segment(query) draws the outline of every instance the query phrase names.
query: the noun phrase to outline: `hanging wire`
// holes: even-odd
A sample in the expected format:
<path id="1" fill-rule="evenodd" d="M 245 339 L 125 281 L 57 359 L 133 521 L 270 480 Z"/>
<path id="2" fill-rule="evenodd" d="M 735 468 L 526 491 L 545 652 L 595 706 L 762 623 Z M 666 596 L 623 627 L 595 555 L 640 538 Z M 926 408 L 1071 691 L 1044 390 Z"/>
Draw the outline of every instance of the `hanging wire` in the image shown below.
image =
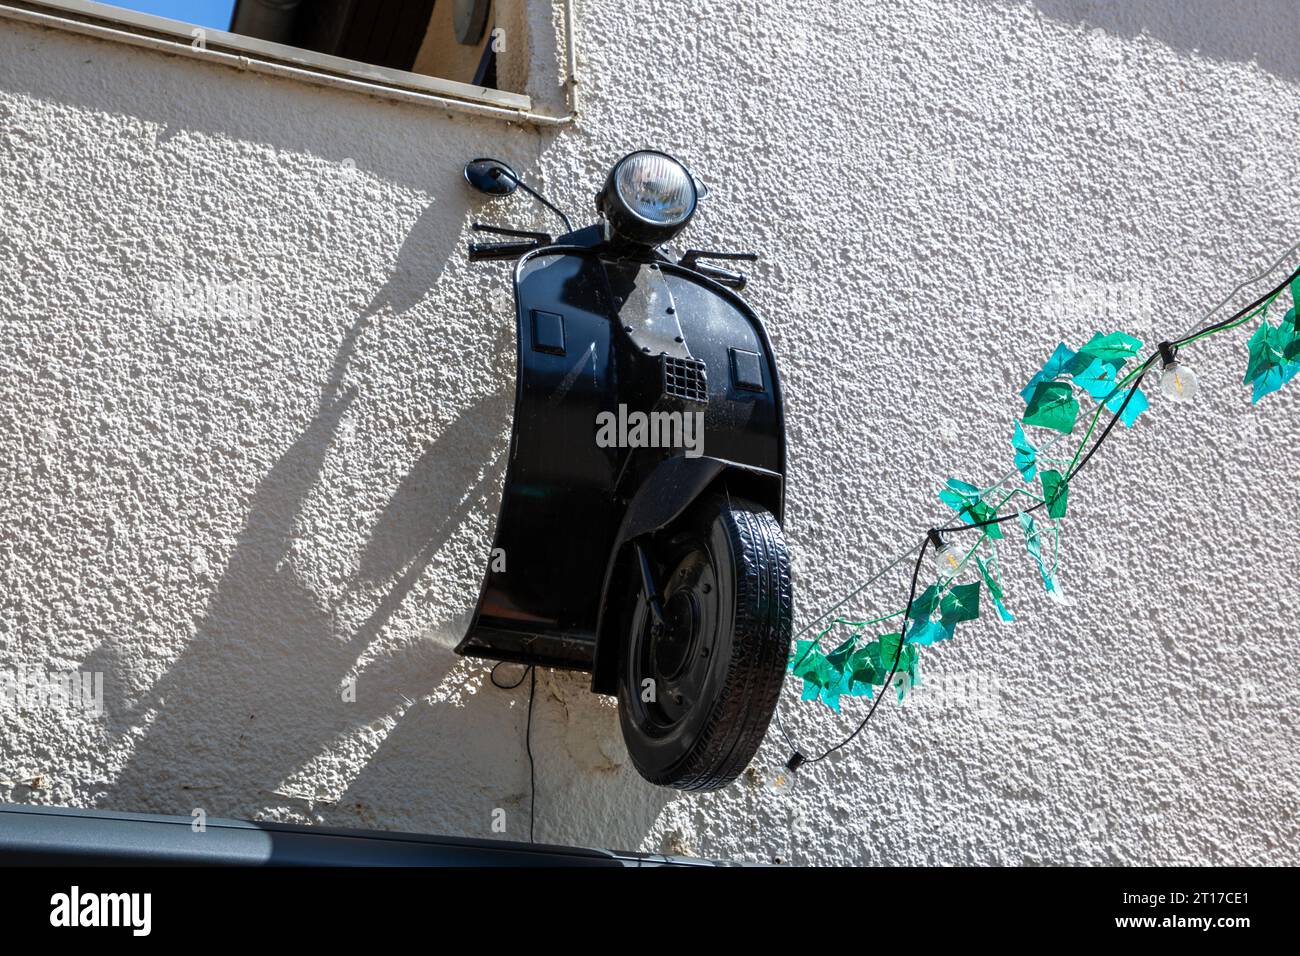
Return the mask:
<path id="1" fill-rule="evenodd" d="M 502 683 L 497 679 L 496 672 L 506 661 L 498 661 L 492 668 L 489 674 L 490 682 L 496 687 L 503 690 L 513 690 L 521 686 L 525 679 L 530 680 L 525 738 L 525 747 L 529 765 L 530 789 L 529 820 L 529 843 L 535 842 L 536 767 L 531 742 L 532 724 L 536 685 L 536 665 L 527 665 L 517 681 L 511 684 Z"/>

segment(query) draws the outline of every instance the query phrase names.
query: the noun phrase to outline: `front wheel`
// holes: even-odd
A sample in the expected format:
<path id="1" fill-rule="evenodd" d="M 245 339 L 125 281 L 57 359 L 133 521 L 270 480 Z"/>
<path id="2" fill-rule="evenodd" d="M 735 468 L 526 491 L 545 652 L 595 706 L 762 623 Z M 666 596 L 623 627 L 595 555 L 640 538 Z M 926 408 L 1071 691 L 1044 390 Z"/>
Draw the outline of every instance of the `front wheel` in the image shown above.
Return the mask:
<path id="1" fill-rule="evenodd" d="M 792 600 L 788 553 L 780 526 L 769 511 L 749 501 L 712 495 L 695 505 L 681 521 L 648 543 L 666 625 L 657 625 L 639 588 L 629 598 L 632 605 L 619 680 L 620 725 L 629 754 L 639 773 L 652 783 L 684 790 L 711 791 L 732 782 L 747 766 L 764 737 L 786 673 L 792 622 Z"/>

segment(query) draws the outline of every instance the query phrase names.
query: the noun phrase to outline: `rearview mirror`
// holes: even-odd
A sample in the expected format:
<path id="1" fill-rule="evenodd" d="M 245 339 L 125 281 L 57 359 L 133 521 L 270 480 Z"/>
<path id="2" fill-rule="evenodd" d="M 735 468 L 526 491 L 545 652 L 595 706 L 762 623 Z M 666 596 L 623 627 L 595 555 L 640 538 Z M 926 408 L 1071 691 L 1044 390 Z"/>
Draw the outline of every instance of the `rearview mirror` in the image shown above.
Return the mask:
<path id="1" fill-rule="evenodd" d="M 513 169 L 507 164 L 498 160 L 487 158 L 478 158 L 467 163 L 464 170 L 465 179 L 475 190 L 490 196 L 504 196 L 513 193 L 519 184 L 519 178 Z"/>

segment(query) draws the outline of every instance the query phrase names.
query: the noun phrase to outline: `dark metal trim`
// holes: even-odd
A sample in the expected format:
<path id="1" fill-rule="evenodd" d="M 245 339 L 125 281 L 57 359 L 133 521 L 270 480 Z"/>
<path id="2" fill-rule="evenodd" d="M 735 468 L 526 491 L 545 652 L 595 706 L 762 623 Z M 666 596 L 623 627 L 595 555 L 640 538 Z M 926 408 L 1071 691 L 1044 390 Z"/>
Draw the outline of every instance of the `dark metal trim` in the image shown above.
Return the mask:
<path id="1" fill-rule="evenodd" d="M 604 850 L 394 832 L 314 827 L 210 818 L 203 832 L 195 832 L 190 817 L 65 808 L 0 805 L 0 865 L 151 866 L 182 865 L 245 866 L 595 866 L 608 867 L 733 865 L 713 861 Z"/>

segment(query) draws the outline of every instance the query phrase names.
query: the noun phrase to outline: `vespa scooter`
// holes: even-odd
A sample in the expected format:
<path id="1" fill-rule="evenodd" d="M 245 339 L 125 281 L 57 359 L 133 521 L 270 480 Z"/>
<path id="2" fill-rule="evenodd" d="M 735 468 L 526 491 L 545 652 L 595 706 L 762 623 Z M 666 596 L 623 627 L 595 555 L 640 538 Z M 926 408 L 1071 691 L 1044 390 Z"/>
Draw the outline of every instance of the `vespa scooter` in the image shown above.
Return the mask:
<path id="1" fill-rule="evenodd" d="M 469 244 L 471 261 L 513 260 L 518 346 L 516 403 L 509 459 L 491 558 L 472 623 L 457 649 L 460 654 L 591 672 L 593 693 L 617 694 L 623 737 L 635 768 L 651 783 L 686 790 L 715 790 L 734 780 L 747 766 L 765 735 L 785 675 L 793 620 L 789 559 L 781 528 L 786 460 L 781 384 L 764 325 L 735 293 L 745 286 L 744 274 L 700 262 L 756 259 L 755 254 L 688 251 L 678 258 L 665 246 L 688 225 L 705 190 L 683 164 L 667 154 L 644 149 L 616 162 L 596 198 L 597 223 L 574 230 L 567 217 L 500 161 L 479 158 L 467 164 L 464 177 L 479 193 L 503 197 L 521 188 L 561 218 L 566 231 L 561 236 L 474 224 L 474 230 L 508 238 Z"/>

